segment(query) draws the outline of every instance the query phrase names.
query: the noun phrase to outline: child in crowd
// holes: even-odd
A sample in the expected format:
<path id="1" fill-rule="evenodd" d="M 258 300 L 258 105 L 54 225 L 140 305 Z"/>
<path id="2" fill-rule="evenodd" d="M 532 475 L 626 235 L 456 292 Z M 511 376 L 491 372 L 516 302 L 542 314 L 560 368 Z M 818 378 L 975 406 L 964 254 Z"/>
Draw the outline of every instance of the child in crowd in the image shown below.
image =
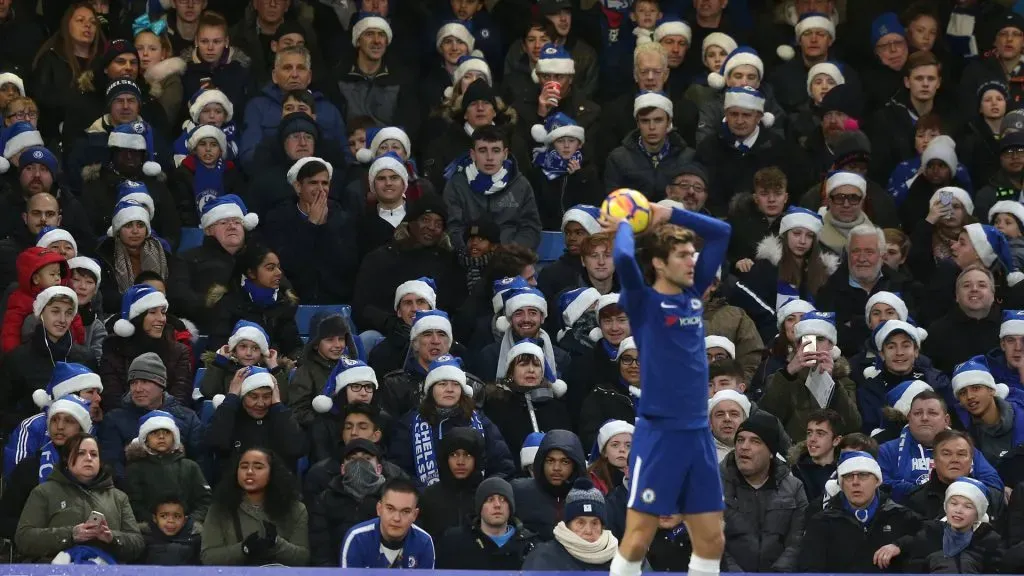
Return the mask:
<path id="1" fill-rule="evenodd" d="M 0 328 L 0 351 L 7 354 L 22 343 L 22 331 L 26 318 L 33 314 L 36 296 L 46 289 L 55 286 L 63 285 L 70 280 L 68 265 L 63 255 L 47 248 L 30 247 L 19 254 L 16 261 L 18 280 L 17 288 L 8 296 L 6 309 L 3 314 L 2 330 Z M 85 342 L 85 331 L 80 317 L 76 316 L 70 327 L 73 342 L 81 343 Z"/>
<path id="2" fill-rule="evenodd" d="M 577 204 L 600 205 L 604 195 L 594 163 L 584 165 L 582 147 L 585 142 L 585 130 L 572 119 L 560 111 L 544 119 L 544 124 L 531 127 L 531 135 L 541 146 L 533 150 L 533 162 L 539 173 L 533 183 L 536 192 L 542 227 L 546 230 L 560 230 L 562 216 L 568 209 Z"/>
<path id="3" fill-rule="evenodd" d="M 500 243 L 500 229 L 488 219 L 484 218 L 471 222 L 465 230 L 464 235 L 466 249 L 458 253 L 460 263 L 465 273 L 468 294 L 473 294 L 476 286 L 485 275 L 485 271 L 493 253 Z"/>
<path id="4" fill-rule="evenodd" d="M 269 337 L 265 330 L 258 324 L 244 320 L 238 320 L 227 343 L 215 352 L 207 351 L 203 353 L 201 359 L 207 368 L 201 380 L 199 387 L 202 397 L 211 399 L 218 394 L 227 395 L 231 381 L 239 369 L 251 366 L 260 366 L 266 368 L 275 376 L 282 401 L 288 403 L 288 371 L 284 365 L 278 363 L 278 351 L 269 347 Z"/>
<path id="5" fill-rule="evenodd" d="M 620 420 L 609 420 L 600 427 L 596 441 L 589 456 L 590 464 L 588 468 L 589 475 L 596 488 L 606 495 L 622 485 L 626 473 L 634 428 L 633 424 Z"/>
<path id="6" fill-rule="evenodd" d="M 630 14 L 630 20 L 634 23 L 635 27 L 632 32 L 636 38 L 636 44 L 638 45 L 654 41 L 654 31 L 658 22 L 664 16 L 659 5 L 659 0 L 636 0 L 633 5 Z"/>
<path id="7" fill-rule="evenodd" d="M 345 318 L 338 314 L 317 314 L 310 323 L 315 328 L 303 354 L 304 360 L 291 380 L 288 405 L 293 410 L 300 425 L 308 427 L 315 417 L 315 413 L 312 407 L 312 400 L 323 388 L 336 363 L 344 356 L 354 359 L 360 357 L 356 341 Z"/>
<path id="8" fill-rule="evenodd" d="M 191 52 L 183 78 L 184 94 L 193 94 L 205 88 L 216 87 L 225 93 L 230 102 L 241 105 L 247 101 L 249 94 L 255 92 L 249 68 L 251 58 L 231 44 L 228 32 L 228 24 L 222 15 L 208 10 L 203 12 L 199 18 L 194 47 Z"/>
<path id="9" fill-rule="evenodd" d="M 188 134 L 186 141 L 187 155 L 173 172 L 171 186 L 183 226 L 195 227 L 200 225 L 200 216 L 206 203 L 211 200 L 229 194 L 238 194 L 243 190 L 244 184 L 241 176 L 233 161 L 226 159 L 226 154 L 229 149 L 227 137 L 222 129 L 212 124 L 205 124 L 193 128 Z"/>
<path id="10" fill-rule="evenodd" d="M 188 103 L 188 118 L 182 125 L 183 131 L 174 143 L 173 148 L 175 166 L 180 165 L 190 151 L 187 144 L 188 139 L 191 133 L 197 126 L 210 125 L 220 128 L 224 135 L 226 142 L 221 155 L 225 160 L 234 160 L 238 155 L 237 132 L 236 126 L 233 121 L 234 113 L 234 106 L 225 93 L 216 88 L 202 88 L 192 96 Z"/>
<path id="11" fill-rule="evenodd" d="M 724 33 L 714 32 L 705 37 L 702 44 L 702 61 L 708 73 L 719 73 L 729 54 L 739 46 L 732 37 Z M 707 101 L 717 97 L 719 92 L 707 84 L 707 74 L 697 74 L 693 82 L 686 91 L 684 97 L 695 103 L 698 107 L 702 107 Z"/>
<path id="12" fill-rule="evenodd" d="M 201 533 L 197 531 L 197 523 L 187 514 L 183 503 L 177 495 L 166 495 L 154 499 L 154 505 L 151 512 L 152 516 L 147 522 L 148 530 L 143 531 L 146 547 L 141 563 L 149 565 L 167 566 L 200 564 Z"/>
<path id="13" fill-rule="evenodd" d="M 186 514 L 197 523 L 203 522 L 211 502 L 211 490 L 196 462 L 185 457 L 179 429 L 174 415 L 162 410 L 152 410 L 139 419 L 139 434 L 126 449 L 127 464 L 124 489 L 130 500 L 136 519 L 141 523 L 148 520 L 159 503 L 152 501 L 156 495 L 175 493 L 179 495 Z"/>
<path id="14" fill-rule="evenodd" d="M 989 211 L 988 217 L 991 225 L 995 226 L 1007 239 L 1009 243 L 1013 262 L 1013 269 L 1024 269 L 1024 205 L 1014 200 L 1003 200 L 995 203 Z"/>
<path id="15" fill-rule="evenodd" d="M 367 116 L 358 116 L 351 121 L 348 125 L 347 143 L 352 157 L 355 157 L 358 152 L 368 146 L 367 139 L 367 130 L 375 126 L 375 121 L 371 118 Z"/>

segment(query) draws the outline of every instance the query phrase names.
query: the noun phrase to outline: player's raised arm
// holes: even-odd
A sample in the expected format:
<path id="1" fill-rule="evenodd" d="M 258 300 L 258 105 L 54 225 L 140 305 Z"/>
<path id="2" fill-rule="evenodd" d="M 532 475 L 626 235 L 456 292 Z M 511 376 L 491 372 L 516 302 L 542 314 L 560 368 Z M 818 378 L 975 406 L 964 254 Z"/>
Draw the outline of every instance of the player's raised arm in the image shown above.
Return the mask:
<path id="1" fill-rule="evenodd" d="M 601 223 L 604 231 L 613 231 L 615 235 L 613 250 L 613 259 L 620 283 L 622 292 L 641 290 L 646 285 L 642 271 L 635 258 L 635 242 L 633 230 L 629 223 L 622 219 L 615 219 L 603 215 Z"/>
<path id="2" fill-rule="evenodd" d="M 694 269 L 694 288 L 701 293 L 713 282 L 718 271 L 725 259 L 731 233 L 731 226 L 722 220 L 686 210 L 673 208 L 669 219 L 670 223 L 690 229 L 703 239 L 704 245 Z"/>

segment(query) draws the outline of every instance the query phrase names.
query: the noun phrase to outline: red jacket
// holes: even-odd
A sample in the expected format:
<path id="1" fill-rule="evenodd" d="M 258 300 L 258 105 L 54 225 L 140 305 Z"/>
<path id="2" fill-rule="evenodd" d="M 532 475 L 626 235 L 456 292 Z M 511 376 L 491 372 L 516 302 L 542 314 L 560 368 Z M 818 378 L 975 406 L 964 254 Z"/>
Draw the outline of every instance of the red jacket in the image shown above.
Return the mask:
<path id="1" fill-rule="evenodd" d="M 33 284 L 32 277 L 35 272 L 48 264 L 56 263 L 61 264 L 62 285 L 70 285 L 70 271 L 63 256 L 56 252 L 46 248 L 30 247 L 19 254 L 16 261 L 18 281 L 17 289 L 9 296 L 0 331 L 0 349 L 4 353 L 9 352 L 22 343 L 22 327 L 26 318 L 34 313 L 33 306 L 36 297 L 42 290 L 41 286 Z M 85 329 L 80 315 L 76 314 L 70 328 L 73 343 L 85 344 Z"/>

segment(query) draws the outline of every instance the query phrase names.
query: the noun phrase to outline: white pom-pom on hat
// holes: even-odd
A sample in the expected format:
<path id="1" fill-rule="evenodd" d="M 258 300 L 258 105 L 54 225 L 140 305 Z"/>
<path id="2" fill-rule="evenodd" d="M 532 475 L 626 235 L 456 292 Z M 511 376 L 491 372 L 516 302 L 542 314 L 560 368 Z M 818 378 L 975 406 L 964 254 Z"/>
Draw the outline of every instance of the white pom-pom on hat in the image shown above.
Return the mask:
<path id="1" fill-rule="evenodd" d="M 766 128 L 771 128 L 775 121 L 775 115 L 770 112 L 764 112 L 761 123 Z"/>
<path id="2" fill-rule="evenodd" d="M 311 403 L 314 410 L 318 413 L 323 414 L 331 411 L 333 407 L 333 399 L 325 395 L 321 394 L 313 398 Z"/>
<path id="3" fill-rule="evenodd" d="M 566 394 L 568 388 L 566 383 L 561 379 L 557 379 L 551 383 L 551 388 L 555 397 L 560 398 Z"/>
<path id="4" fill-rule="evenodd" d="M 125 338 L 133 336 L 135 332 L 135 326 L 129 321 L 123 318 L 116 321 L 113 328 L 116 335 Z"/>
<path id="5" fill-rule="evenodd" d="M 547 132 L 545 128 L 542 124 L 534 124 L 530 130 L 531 137 L 538 143 L 543 143 L 547 136 Z"/>
<path id="6" fill-rule="evenodd" d="M 216 394 L 212 399 L 212 405 L 216 410 L 221 405 L 225 398 L 225 394 Z"/>
<path id="7" fill-rule="evenodd" d="M 367 148 L 360 148 L 356 153 L 356 157 L 357 161 L 363 164 L 369 164 L 374 158 L 374 154 Z"/>
<path id="8" fill-rule="evenodd" d="M 785 61 L 789 61 L 793 59 L 796 55 L 795 49 L 789 45 L 779 45 L 776 50 L 776 54 L 777 54 L 779 58 Z"/>
<path id="9" fill-rule="evenodd" d="M 152 177 L 161 174 L 162 170 L 159 164 L 155 162 L 151 161 L 146 161 L 143 165 L 143 173 L 148 176 Z"/>
<path id="10" fill-rule="evenodd" d="M 51 404 L 51 397 L 45 390 L 41 389 L 36 389 L 32 394 L 32 398 L 33 402 L 38 408 L 43 409 Z"/>

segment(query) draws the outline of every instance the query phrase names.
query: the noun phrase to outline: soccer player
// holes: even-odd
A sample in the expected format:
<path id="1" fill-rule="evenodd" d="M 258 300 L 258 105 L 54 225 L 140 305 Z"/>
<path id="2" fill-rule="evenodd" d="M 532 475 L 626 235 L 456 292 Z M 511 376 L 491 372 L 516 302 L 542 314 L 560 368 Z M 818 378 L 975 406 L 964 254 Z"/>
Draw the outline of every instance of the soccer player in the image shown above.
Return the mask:
<path id="1" fill-rule="evenodd" d="M 627 311 L 642 358 L 640 381 L 644 384 L 630 458 L 631 482 L 625 533 L 610 569 L 611 576 L 639 576 L 641 564 L 659 526 L 659 517 L 682 516 L 694 548 L 689 564 L 690 576 L 717 576 L 724 547 L 723 516 L 724 503 L 717 456 L 708 422 L 707 397 L 708 369 L 704 347 L 702 294 L 713 282 L 726 254 L 731 228 L 727 223 L 692 212 L 651 204 L 650 230 L 640 240 L 639 258 L 652 285 L 648 286 L 634 253 L 634 235 L 629 223 L 608 218 L 601 223 L 606 230 L 616 232 L 613 259 L 621 280 L 620 305 Z M 699 259 L 694 249 L 698 235 L 705 245 Z"/>

